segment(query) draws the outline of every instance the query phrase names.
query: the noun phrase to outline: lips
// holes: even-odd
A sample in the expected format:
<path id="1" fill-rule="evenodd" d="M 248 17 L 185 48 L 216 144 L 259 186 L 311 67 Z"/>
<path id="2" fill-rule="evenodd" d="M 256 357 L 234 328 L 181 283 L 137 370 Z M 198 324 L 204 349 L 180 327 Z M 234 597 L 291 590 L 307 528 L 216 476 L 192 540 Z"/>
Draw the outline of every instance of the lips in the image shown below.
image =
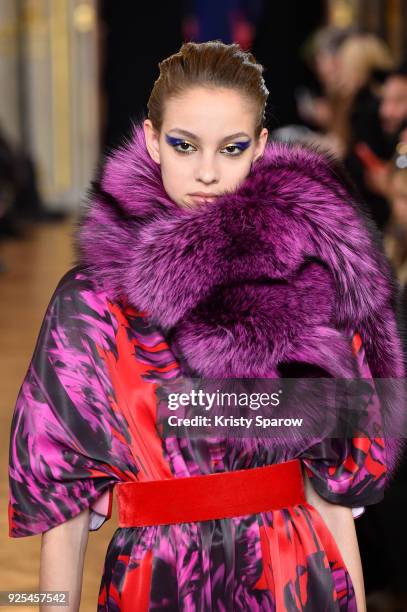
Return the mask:
<path id="1" fill-rule="evenodd" d="M 215 201 L 218 196 L 213 194 L 206 194 L 196 193 L 194 194 L 188 194 L 189 197 L 194 203 L 201 204 L 208 202 L 212 202 Z"/>

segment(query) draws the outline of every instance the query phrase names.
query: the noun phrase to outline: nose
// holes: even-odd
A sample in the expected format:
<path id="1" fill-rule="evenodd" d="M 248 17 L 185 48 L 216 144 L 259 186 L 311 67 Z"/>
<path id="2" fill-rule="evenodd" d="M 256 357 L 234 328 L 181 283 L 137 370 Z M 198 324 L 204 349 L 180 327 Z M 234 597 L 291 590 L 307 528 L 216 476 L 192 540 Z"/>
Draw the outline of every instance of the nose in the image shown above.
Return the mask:
<path id="1" fill-rule="evenodd" d="M 217 167 L 213 157 L 208 155 L 209 156 L 203 156 L 199 161 L 196 171 L 196 180 L 207 185 L 217 183 L 219 179 Z"/>

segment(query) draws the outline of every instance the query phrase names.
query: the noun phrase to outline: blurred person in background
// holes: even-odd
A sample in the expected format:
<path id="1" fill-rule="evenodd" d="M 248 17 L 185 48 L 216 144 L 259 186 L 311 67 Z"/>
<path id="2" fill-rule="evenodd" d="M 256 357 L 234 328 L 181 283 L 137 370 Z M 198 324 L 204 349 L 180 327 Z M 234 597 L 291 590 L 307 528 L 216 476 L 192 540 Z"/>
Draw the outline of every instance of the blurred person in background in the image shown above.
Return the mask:
<path id="1" fill-rule="evenodd" d="M 339 28 L 332 26 L 327 26 L 318 30 L 305 45 L 304 54 L 307 61 L 317 78 L 317 90 L 313 91 L 309 89 L 299 88 L 297 96 L 298 109 L 301 118 L 312 127 L 320 130 L 336 139 L 342 134 L 341 126 L 344 121 L 344 105 L 342 101 L 341 90 L 338 86 L 339 58 L 339 49 L 354 30 Z"/>
<path id="2" fill-rule="evenodd" d="M 384 135 L 384 145 L 382 153 L 383 160 L 379 160 L 371 170 L 366 169 L 366 177 L 372 189 L 376 192 L 387 197 L 393 197 L 388 193 L 389 185 L 389 177 L 392 172 L 392 162 L 382 163 L 392 157 L 397 145 L 402 147 L 402 143 L 407 141 L 400 136 L 407 126 L 407 61 L 404 61 L 400 66 L 388 74 L 383 86 L 381 102 L 379 111 L 381 124 Z"/>
<path id="3" fill-rule="evenodd" d="M 338 83 L 341 93 L 344 112 L 344 119 L 341 130 L 344 153 L 343 157 L 345 166 L 359 191 L 361 198 L 378 227 L 383 230 L 389 216 L 389 208 L 386 199 L 372 188 L 365 173 L 382 169 L 384 159 L 388 156 L 388 149 L 379 116 L 380 98 L 384 79 L 389 71 L 394 68 L 394 62 L 389 49 L 385 43 L 375 35 L 368 33 L 358 33 L 350 36 L 340 48 L 338 59 L 339 64 Z"/>
<path id="4" fill-rule="evenodd" d="M 396 273 L 401 286 L 406 292 L 407 280 L 407 128 L 401 133 L 401 139 L 396 148 L 396 154 L 390 167 L 388 185 L 388 192 L 391 210 L 391 215 L 385 233 L 385 249 Z"/>
<path id="5" fill-rule="evenodd" d="M 378 156 L 366 144 L 361 152 L 366 161 L 364 173 L 365 182 L 373 192 L 389 200 L 393 198 L 393 192 L 391 184 L 391 180 L 394 168 L 393 159 L 396 148 L 403 148 L 406 141 L 405 131 L 407 126 L 407 60 L 388 74 L 385 79 L 382 89 L 379 113 L 382 135 L 382 147 Z"/>
<path id="6" fill-rule="evenodd" d="M 404 129 L 407 122 L 407 59 L 402 64 L 388 75 L 383 86 L 382 97 L 380 108 L 380 117 L 383 130 L 388 137 L 389 141 L 389 146 L 393 149 L 399 138 L 400 132 Z"/>

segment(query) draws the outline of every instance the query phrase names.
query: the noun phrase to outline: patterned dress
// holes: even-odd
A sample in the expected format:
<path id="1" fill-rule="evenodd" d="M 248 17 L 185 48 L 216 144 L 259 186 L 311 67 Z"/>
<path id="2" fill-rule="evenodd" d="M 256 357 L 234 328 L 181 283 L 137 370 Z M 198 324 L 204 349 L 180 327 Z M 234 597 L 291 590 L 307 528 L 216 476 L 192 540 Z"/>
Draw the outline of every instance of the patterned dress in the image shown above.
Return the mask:
<path id="1" fill-rule="evenodd" d="M 114 484 L 121 482 L 164 479 L 257 467 L 299 458 L 318 493 L 329 501 L 351 507 L 356 517 L 366 506 L 382 499 L 386 469 L 382 438 L 329 439 L 291 452 L 276 446 L 261 453 L 226 452 L 222 439 L 160 438 L 156 426 L 156 390 L 164 382 L 178 377 L 181 368 L 161 331 L 149 323 L 147 314 L 121 303 L 110 301 L 104 291 L 78 266 L 62 277 L 47 310 L 30 365 L 19 394 L 11 426 L 9 479 L 10 483 L 9 520 L 11 538 L 43 533 L 90 507 L 90 530 L 97 530 L 111 515 Z M 306 503 L 283 509 L 224 519 L 137 528 L 117 528 L 108 547 L 97 605 L 98 611 L 184 610 L 189 612 L 228 611 L 356 611 L 353 585 L 335 541 L 316 508 Z M 359 334 L 355 333 L 352 347 L 365 376 L 369 374 Z"/>

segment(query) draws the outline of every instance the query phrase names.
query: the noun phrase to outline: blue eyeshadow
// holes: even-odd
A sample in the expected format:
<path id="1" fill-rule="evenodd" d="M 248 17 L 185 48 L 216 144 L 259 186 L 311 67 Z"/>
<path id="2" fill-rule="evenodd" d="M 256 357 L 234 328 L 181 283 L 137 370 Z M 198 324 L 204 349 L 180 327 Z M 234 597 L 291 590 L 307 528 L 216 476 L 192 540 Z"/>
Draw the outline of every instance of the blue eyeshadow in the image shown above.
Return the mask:
<path id="1" fill-rule="evenodd" d="M 185 139 L 174 137 L 166 134 L 165 137 L 167 143 L 171 145 L 176 145 L 185 142 Z"/>
<path id="2" fill-rule="evenodd" d="M 232 144 L 237 147 L 242 150 L 243 150 L 247 149 L 250 145 L 251 144 L 251 140 L 250 140 L 243 142 L 237 142 Z"/>

